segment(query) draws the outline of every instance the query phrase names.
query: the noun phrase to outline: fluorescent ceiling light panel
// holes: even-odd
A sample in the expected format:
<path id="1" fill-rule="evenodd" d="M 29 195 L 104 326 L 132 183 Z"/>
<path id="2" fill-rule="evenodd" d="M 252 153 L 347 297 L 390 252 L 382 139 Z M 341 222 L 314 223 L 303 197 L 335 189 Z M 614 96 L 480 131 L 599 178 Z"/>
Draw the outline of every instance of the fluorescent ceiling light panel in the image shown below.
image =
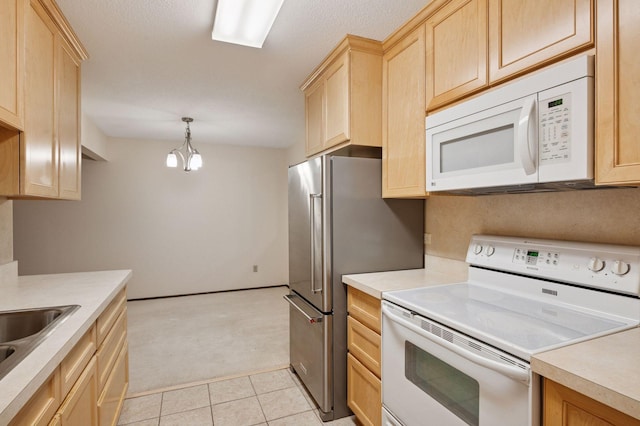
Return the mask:
<path id="1" fill-rule="evenodd" d="M 284 0 L 218 0 L 212 35 L 212 39 L 230 43 L 238 44 L 257 48 L 261 48 L 272 26 Z"/>

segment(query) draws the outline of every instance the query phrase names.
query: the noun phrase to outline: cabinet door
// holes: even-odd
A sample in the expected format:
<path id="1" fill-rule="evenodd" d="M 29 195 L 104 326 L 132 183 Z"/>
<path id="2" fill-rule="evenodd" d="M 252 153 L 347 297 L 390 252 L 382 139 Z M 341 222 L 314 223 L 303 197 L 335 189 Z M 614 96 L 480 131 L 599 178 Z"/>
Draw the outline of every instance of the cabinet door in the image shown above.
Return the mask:
<path id="1" fill-rule="evenodd" d="M 338 58 L 326 71 L 325 87 L 326 105 L 325 140 L 324 148 L 327 148 L 346 141 L 350 139 L 350 121 L 349 110 L 350 102 L 349 79 L 349 54 L 347 53 Z"/>
<path id="2" fill-rule="evenodd" d="M 128 348 L 126 342 L 122 349 L 107 381 L 104 389 L 98 401 L 99 422 L 101 426 L 112 425 L 117 424 L 118 419 L 128 387 L 129 379 L 128 356 Z"/>
<path id="3" fill-rule="evenodd" d="M 640 44 L 640 2 L 633 0 L 598 0 L 597 18 L 596 107 L 596 182 L 600 184 L 640 184 L 640 145 L 637 138 L 640 133 L 640 123 L 637 119 L 640 114 L 640 104 L 637 100 L 640 89 L 640 58 L 637 53 L 637 49 Z"/>
<path id="4" fill-rule="evenodd" d="M 490 82 L 494 82 L 548 63 L 593 45 L 593 25 L 592 0 L 489 0 L 489 74 Z"/>
<path id="5" fill-rule="evenodd" d="M 324 81 L 320 80 L 305 92 L 306 136 L 306 155 L 308 156 L 322 151 L 324 143 L 324 131 L 323 127 L 324 119 Z"/>
<path id="6" fill-rule="evenodd" d="M 0 79 L 1 83 L 0 88 L 0 125 L 8 126 L 20 130 L 23 126 L 22 116 L 23 64 L 24 57 L 23 50 L 24 30 L 23 26 L 24 20 L 24 0 L 2 0 L 0 8 Z"/>
<path id="7" fill-rule="evenodd" d="M 640 421 L 564 386 L 545 378 L 544 384 L 543 424 L 546 426 L 567 426 L 574 425 L 607 426 L 617 425 L 636 426 L 640 425 Z"/>
<path id="8" fill-rule="evenodd" d="M 351 354 L 347 354 L 347 373 L 348 377 L 347 384 L 347 402 L 349 407 L 354 413 L 362 425 L 369 426 L 377 426 L 381 425 L 382 404 L 381 387 L 381 381 L 355 358 Z"/>
<path id="9" fill-rule="evenodd" d="M 58 144 L 55 136 L 56 124 L 54 117 L 55 93 L 55 51 L 57 31 L 51 19 L 38 2 L 32 0 L 26 11 L 26 28 L 25 39 L 26 49 L 25 68 L 26 72 L 25 87 L 25 133 L 21 141 L 21 194 L 49 197 L 58 197 Z"/>
<path id="10" fill-rule="evenodd" d="M 382 162 L 382 197 L 425 197 L 425 45 L 425 27 L 420 26 L 383 55 L 383 81 Z"/>
<path id="11" fill-rule="evenodd" d="M 98 410 L 97 403 L 98 399 L 97 382 L 97 372 L 95 358 L 93 358 L 71 390 L 59 410 L 60 418 L 62 426 L 98 426 Z"/>
<path id="12" fill-rule="evenodd" d="M 71 46 L 59 35 L 57 41 L 58 47 L 56 52 L 57 74 L 57 84 L 56 114 L 58 121 L 57 131 L 59 147 L 59 197 L 67 199 L 80 199 L 81 168 L 80 121 L 80 63 L 72 52 Z"/>
<path id="13" fill-rule="evenodd" d="M 37 426 L 41 426 L 48 425 L 53 418 L 60 404 L 61 399 L 60 392 L 60 377 L 57 369 L 38 390 L 34 394 L 29 401 L 9 423 L 9 426 L 20 426 L 24 425 Z"/>
<path id="14" fill-rule="evenodd" d="M 458 99 L 487 85 L 487 0 L 454 0 L 438 11 L 426 21 L 426 46 L 427 50 L 426 59 L 426 97 L 429 111 Z"/>

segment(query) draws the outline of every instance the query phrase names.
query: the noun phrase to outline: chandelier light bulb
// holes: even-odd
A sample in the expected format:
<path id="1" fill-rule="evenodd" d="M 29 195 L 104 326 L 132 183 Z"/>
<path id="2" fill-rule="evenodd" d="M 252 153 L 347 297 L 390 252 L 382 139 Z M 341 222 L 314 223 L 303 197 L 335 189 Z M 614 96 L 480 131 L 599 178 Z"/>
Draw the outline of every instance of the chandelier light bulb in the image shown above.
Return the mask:
<path id="1" fill-rule="evenodd" d="M 196 170 L 202 167 L 202 158 L 200 154 L 196 151 L 195 151 L 191 158 L 190 164 L 192 170 Z"/>
<path id="2" fill-rule="evenodd" d="M 178 162 L 177 161 L 177 157 L 174 152 L 170 152 L 167 156 L 166 161 L 166 166 L 172 168 L 178 167 L 177 166 Z"/>

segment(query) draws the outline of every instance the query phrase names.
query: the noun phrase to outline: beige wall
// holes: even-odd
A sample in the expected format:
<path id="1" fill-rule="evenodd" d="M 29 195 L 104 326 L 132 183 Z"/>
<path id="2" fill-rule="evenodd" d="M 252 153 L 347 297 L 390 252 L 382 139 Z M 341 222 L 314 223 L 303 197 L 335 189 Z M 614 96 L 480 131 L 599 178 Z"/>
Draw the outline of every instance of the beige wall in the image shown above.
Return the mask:
<path id="1" fill-rule="evenodd" d="M 296 143 L 287 149 L 287 159 L 288 165 L 294 165 L 302 162 L 306 160 L 305 149 L 305 141 L 301 140 Z"/>
<path id="2" fill-rule="evenodd" d="M 10 263 L 13 259 L 13 222 L 12 201 L 0 197 L 0 265 Z"/>
<path id="3" fill-rule="evenodd" d="M 482 196 L 478 197 L 433 196 L 426 201 L 426 232 L 431 234 L 431 244 L 427 246 L 427 253 L 448 258 L 464 260 L 471 235 L 480 233 L 538 238 L 560 239 L 633 245 L 640 245 L 640 189 L 631 188 L 547 193 Z"/>
<path id="4" fill-rule="evenodd" d="M 287 152 L 283 149 L 269 149 L 202 144 L 197 146 L 203 156 L 204 168 L 188 174 L 178 169 L 167 169 L 164 164 L 167 152 L 181 141 L 169 142 L 109 139 L 109 162 L 83 161 L 83 201 L 14 201 L 14 256 L 19 262 L 20 275 L 127 268 L 134 271 L 129 287 L 129 297 L 137 298 L 286 284 L 288 280 L 287 245 Z M 252 272 L 253 264 L 258 265 L 258 272 Z"/>

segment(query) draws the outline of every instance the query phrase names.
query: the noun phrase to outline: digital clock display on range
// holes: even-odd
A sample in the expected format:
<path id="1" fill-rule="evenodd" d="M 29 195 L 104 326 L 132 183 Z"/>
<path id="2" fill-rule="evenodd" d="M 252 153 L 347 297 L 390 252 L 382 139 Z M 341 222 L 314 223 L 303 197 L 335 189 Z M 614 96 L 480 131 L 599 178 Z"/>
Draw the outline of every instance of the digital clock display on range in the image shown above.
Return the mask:
<path id="1" fill-rule="evenodd" d="M 539 253 L 538 251 L 527 251 L 527 256 L 530 257 L 538 257 Z"/>

